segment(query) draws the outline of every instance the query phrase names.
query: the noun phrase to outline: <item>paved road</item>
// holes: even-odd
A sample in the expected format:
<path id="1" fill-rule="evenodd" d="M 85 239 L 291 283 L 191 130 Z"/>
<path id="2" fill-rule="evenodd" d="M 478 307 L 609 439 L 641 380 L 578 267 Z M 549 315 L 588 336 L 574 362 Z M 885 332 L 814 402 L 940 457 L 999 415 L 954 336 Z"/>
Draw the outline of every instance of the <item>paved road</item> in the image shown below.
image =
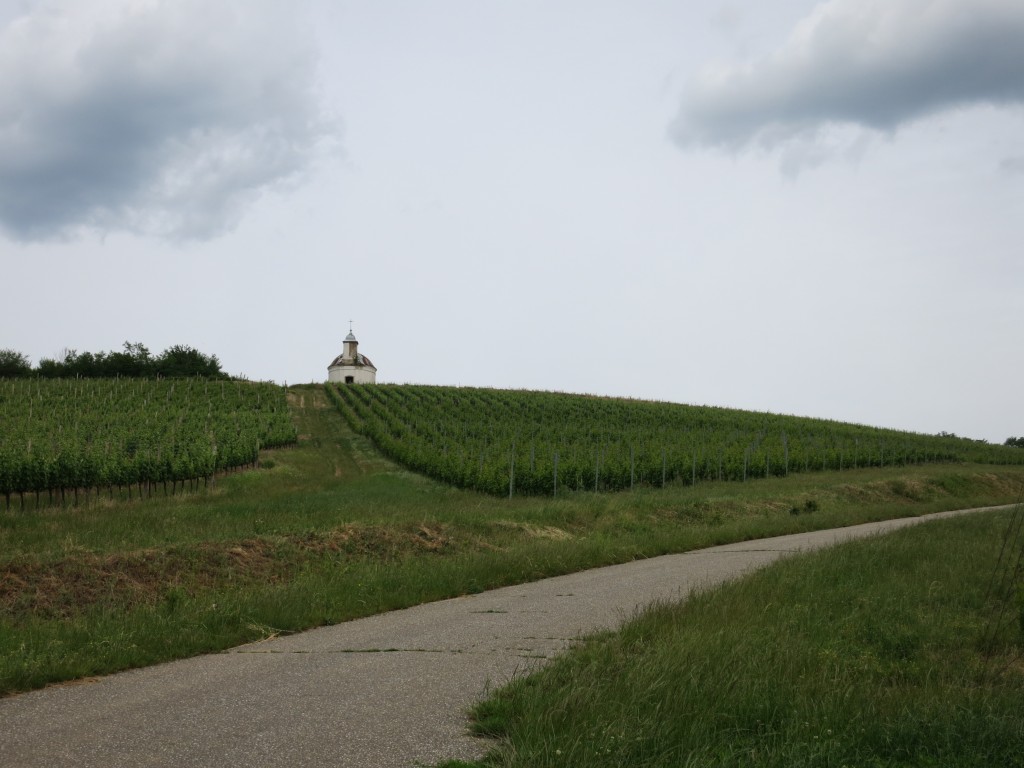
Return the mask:
<path id="1" fill-rule="evenodd" d="M 92 682 L 59 686 L 0 700 L 0 767 L 207 766 L 230 768 L 249 766 L 353 766 L 379 768 L 432 764 L 443 759 L 480 757 L 488 744 L 467 735 L 466 708 L 493 687 L 531 670 L 594 631 L 615 627 L 642 605 L 658 599 L 679 599 L 697 588 L 731 579 L 785 556 L 955 513 L 942 514 L 734 544 L 603 568 L 434 603 L 240 647 L 224 652 L 113 675 Z"/>

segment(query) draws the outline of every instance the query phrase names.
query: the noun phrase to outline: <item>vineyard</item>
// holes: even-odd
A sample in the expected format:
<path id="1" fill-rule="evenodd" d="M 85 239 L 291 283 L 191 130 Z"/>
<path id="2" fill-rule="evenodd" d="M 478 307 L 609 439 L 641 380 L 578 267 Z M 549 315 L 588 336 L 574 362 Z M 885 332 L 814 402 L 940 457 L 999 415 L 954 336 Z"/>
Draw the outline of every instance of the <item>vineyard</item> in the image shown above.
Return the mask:
<path id="1" fill-rule="evenodd" d="M 328 395 L 354 430 L 369 437 L 386 455 L 409 468 L 449 484 L 497 495 L 556 495 L 565 490 L 618 491 L 641 485 L 695 484 L 704 481 L 740 481 L 803 472 L 943 462 L 1024 464 L 1024 450 L 951 436 L 934 436 L 807 418 L 715 408 L 553 393 L 410 385 L 327 385 Z"/>
<path id="2" fill-rule="evenodd" d="M 180 486 L 194 487 L 229 469 L 256 463 L 259 449 L 293 443 L 296 437 L 282 388 L 272 384 L 200 379 L 0 379 L 0 490 L 9 509 L 15 494 L 24 508 L 26 495 L 38 505 L 78 499 L 79 494 L 125 492 L 129 495 L 151 495 L 158 488 L 174 494 Z"/>

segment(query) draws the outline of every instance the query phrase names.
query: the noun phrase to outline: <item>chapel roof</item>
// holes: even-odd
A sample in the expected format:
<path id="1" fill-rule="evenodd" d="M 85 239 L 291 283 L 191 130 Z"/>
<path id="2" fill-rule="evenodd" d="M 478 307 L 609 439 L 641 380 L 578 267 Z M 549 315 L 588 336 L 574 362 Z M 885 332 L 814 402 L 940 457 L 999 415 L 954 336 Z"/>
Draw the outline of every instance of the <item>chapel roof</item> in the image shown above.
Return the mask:
<path id="1" fill-rule="evenodd" d="M 329 367 L 330 368 L 345 366 L 356 367 L 369 367 L 376 370 L 370 359 L 358 352 L 354 360 L 346 359 L 344 355 L 340 355 L 333 360 Z"/>

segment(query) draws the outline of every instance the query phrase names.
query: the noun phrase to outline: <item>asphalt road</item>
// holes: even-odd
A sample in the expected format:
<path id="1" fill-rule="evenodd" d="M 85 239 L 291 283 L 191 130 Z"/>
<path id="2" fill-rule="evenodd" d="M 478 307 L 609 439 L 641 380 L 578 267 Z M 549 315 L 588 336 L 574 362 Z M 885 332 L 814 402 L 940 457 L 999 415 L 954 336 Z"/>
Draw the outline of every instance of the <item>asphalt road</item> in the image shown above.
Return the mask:
<path id="1" fill-rule="evenodd" d="M 443 601 L 239 647 L 232 650 L 0 699 L 0 767 L 214 766 L 224 768 L 251 766 L 359 766 L 365 768 L 431 765 L 443 759 L 480 757 L 489 744 L 467 734 L 466 709 L 493 687 L 532 670 L 592 632 L 615 627 L 651 601 L 683 598 L 695 589 L 737 577 L 784 556 L 957 513 L 934 515 L 754 541 L 649 559 Z"/>

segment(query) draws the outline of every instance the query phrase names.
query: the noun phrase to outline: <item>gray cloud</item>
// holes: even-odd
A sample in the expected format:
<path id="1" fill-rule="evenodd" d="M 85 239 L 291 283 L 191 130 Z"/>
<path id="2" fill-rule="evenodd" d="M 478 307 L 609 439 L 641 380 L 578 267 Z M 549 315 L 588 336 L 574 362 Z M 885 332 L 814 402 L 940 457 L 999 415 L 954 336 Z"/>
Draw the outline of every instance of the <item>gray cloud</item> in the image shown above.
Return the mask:
<path id="1" fill-rule="evenodd" d="M 210 3 L 199 0 L 119 0 L 103 3 L 61 2 L 33 3 L 30 11 L 0 28 L 0 223 L 15 239 L 36 240 L 70 236 L 83 229 L 120 230 L 177 238 L 206 239 L 234 227 L 248 202 L 268 187 L 294 178 L 305 170 L 328 128 L 314 95 L 312 41 L 283 3 L 258 0 Z"/>
<path id="2" fill-rule="evenodd" d="M 1015 175 L 1024 175 L 1024 157 L 1015 156 L 1004 158 L 1001 162 L 999 167 L 1002 172 Z"/>
<path id="3" fill-rule="evenodd" d="M 770 149 L 795 143 L 815 143 L 838 128 L 852 126 L 890 133 L 906 122 L 950 108 L 981 103 L 1005 104 L 1024 100 L 1024 5 L 1019 0 L 833 0 L 820 5 L 798 25 L 787 42 L 773 54 L 752 63 L 733 64 L 706 70 L 692 83 L 669 133 L 679 146 L 715 146 L 733 151 L 752 145 Z"/>

